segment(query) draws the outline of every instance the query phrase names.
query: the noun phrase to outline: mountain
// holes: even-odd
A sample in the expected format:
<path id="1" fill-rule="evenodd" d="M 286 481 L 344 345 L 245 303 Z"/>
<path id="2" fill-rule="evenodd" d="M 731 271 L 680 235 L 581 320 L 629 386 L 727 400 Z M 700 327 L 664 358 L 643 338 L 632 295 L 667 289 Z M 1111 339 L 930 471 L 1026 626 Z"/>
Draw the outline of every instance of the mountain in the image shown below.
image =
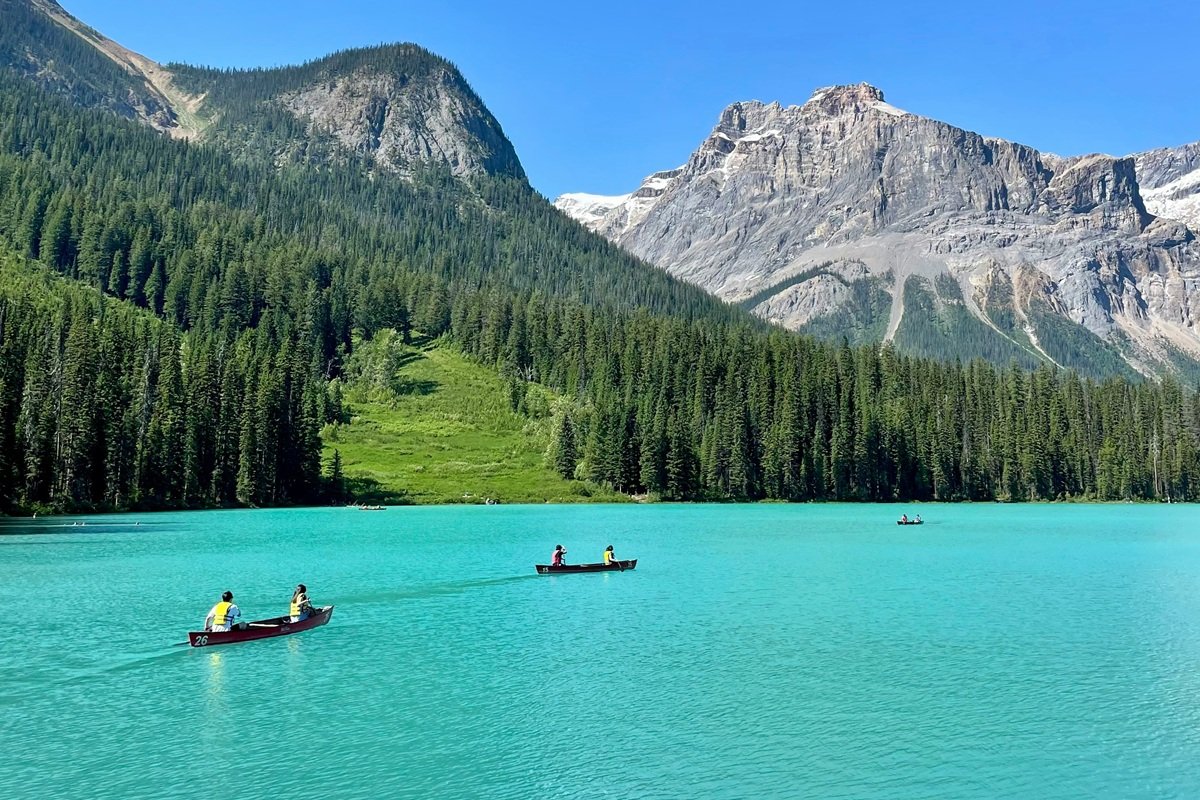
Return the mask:
<path id="1" fill-rule="evenodd" d="M 819 89 L 803 107 L 747 102 L 728 106 L 710 135 L 680 168 L 653 174 L 632 194 L 614 198 L 565 194 L 556 205 L 641 258 L 787 328 L 860 341 L 887 338 L 914 352 L 943 357 L 986 357 L 1029 364 L 1051 362 L 1097 375 L 1195 365 L 1200 356 L 1200 252 L 1193 232 L 1178 221 L 1154 216 L 1141 196 L 1135 159 L 1095 155 L 1061 159 L 1015 143 L 983 136 L 896 108 L 874 87 L 862 84 Z"/>
<path id="2" fill-rule="evenodd" d="M 351 158 L 366 159 L 370 166 L 407 175 L 425 166 L 445 167 L 453 176 L 500 175 L 524 179 L 524 173 L 513 147 L 490 112 L 451 63 L 413 44 L 398 44 L 348 50 L 298 66 L 271 69 L 217 70 L 173 64 L 168 67 L 180 85 L 204 98 L 203 108 L 215 119 L 204 137 L 245 155 L 268 155 L 273 162 L 292 160 L 325 163 Z"/>
<path id="3" fill-rule="evenodd" d="M 1200 141 L 1178 147 L 1157 149 L 1138 154 L 1134 156 L 1139 184 L 1147 209 L 1157 216 L 1173 219 L 1185 223 L 1192 231 L 1200 231 Z"/>
<path id="4" fill-rule="evenodd" d="M 451 63 L 411 43 L 343 51 L 302 65 L 275 69 L 221 70 L 178 64 L 163 66 L 116 43 L 68 14 L 55 0 L 0 0 L 5 26 L 0 35 L 0 66 L 64 95 L 80 106 L 106 109 L 176 137 L 210 142 L 269 163 L 300 161 L 319 164 L 365 158 L 371 166 L 408 175 L 424 166 L 444 167 L 457 177 L 485 174 L 525 177 L 516 153 L 493 116 Z"/>

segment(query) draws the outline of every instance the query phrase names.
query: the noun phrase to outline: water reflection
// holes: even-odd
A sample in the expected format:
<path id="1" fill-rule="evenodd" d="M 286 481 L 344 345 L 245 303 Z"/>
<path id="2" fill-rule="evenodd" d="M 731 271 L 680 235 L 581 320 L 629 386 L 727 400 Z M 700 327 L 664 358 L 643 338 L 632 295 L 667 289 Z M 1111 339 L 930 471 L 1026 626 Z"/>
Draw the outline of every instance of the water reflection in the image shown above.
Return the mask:
<path id="1" fill-rule="evenodd" d="M 207 654 L 208 671 L 207 675 L 208 685 L 208 701 L 211 711 L 215 704 L 223 710 L 225 703 L 226 680 L 223 654 L 218 650 L 212 649 Z"/>

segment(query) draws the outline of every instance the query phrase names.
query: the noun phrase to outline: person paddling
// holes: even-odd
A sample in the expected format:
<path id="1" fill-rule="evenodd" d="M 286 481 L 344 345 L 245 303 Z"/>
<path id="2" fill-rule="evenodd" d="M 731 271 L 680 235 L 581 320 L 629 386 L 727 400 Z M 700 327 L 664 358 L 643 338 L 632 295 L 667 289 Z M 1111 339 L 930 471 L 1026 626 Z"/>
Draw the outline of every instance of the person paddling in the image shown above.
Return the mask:
<path id="1" fill-rule="evenodd" d="M 603 554 L 603 562 L 605 566 L 612 566 L 614 562 L 616 562 L 613 545 L 609 544 L 606 548 Z"/>
<path id="2" fill-rule="evenodd" d="M 555 549 L 552 555 L 551 566 L 559 567 L 564 565 L 564 559 L 567 551 L 561 544 L 555 546 Z"/>
<path id="3" fill-rule="evenodd" d="M 290 606 L 290 617 L 292 622 L 298 622 L 312 616 L 313 612 L 313 607 L 307 595 L 307 590 L 305 584 L 298 584 L 294 591 Z"/>
<path id="4" fill-rule="evenodd" d="M 215 604 L 208 614 L 205 620 L 204 630 L 217 632 L 230 631 L 235 621 L 240 615 L 240 609 L 233 602 L 233 593 L 227 590 L 223 593 L 219 602 Z"/>

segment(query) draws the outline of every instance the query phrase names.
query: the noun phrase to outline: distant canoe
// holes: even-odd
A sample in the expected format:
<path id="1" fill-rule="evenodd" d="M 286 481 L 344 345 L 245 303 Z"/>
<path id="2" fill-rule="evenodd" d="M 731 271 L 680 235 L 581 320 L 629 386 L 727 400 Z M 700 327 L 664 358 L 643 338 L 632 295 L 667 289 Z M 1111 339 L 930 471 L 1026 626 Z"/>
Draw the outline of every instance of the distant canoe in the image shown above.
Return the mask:
<path id="1" fill-rule="evenodd" d="M 897 520 L 896 524 L 901 525 L 919 525 L 923 524 L 923 520 L 908 520 L 910 521 Z"/>
<path id="2" fill-rule="evenodd" d="M 636 567 L 637 559 L 620 560 L 608 565 L 603 563 L 577 564 L 558 566 L 545 565 L 539 564 L 534 566 L 538 574 L 546 574 L 573 573 L 632 570 Z"/>
<path id="3" fill-rule="evenodd" d="M 291 622 L 290 616 L 278 617 L 250 622 L 246 628 L 227 631 L 204 631 L 188 632 L 189 644 L 194 647 L 211 646 L 293 634 L 321 626 L 327 623 L 331 617 L 334 606 L 330 605 L 321 608 L 305 619 L 297 622 Z"/>

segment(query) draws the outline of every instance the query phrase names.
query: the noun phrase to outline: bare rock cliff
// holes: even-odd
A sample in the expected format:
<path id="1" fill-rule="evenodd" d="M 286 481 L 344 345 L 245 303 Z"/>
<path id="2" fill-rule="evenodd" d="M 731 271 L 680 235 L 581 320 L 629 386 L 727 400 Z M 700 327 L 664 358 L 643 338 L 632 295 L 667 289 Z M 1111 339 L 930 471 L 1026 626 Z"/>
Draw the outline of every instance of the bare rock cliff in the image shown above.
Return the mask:
<path id="1" fill-rule="evenodd" d="M 446 165 L 456 177 L 485 173 L 524 176 L 518 158 L 495 119 L 467 88 L 460 75 L 450 67 L 439 68 L 415 81 L 408 76 L 365 67 L 350 74 L 333 77 L 281 96 L 278 101 L 296 116 L 308 122 L 311 132 L 332 134 L 345 148 L 359 155 L 371 155 L 379 166 L 405 173 L 420 164 L 435 163 Z"/>

